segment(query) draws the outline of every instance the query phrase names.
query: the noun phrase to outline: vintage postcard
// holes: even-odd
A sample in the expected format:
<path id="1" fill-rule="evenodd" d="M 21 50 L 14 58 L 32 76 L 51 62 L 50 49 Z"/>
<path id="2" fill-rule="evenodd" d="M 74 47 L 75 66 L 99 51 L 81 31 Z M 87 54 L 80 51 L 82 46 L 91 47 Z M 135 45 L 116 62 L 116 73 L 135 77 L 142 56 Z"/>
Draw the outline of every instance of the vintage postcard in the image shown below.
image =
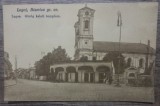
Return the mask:
<path id="1" fill-rule="evenodd" d="M 3 5 L 4 39 L 4 47 L 5 51 L 4 55 L 5 61 L 5 75 L 5 101 L 127 101 L 150 102 L 154 102 L 154 79 L 156 42 L 158 3 L 154 2 L 150 2 L 146 3 L 101 3 L 67 4 L 38 4 L 16 5 Z"/>

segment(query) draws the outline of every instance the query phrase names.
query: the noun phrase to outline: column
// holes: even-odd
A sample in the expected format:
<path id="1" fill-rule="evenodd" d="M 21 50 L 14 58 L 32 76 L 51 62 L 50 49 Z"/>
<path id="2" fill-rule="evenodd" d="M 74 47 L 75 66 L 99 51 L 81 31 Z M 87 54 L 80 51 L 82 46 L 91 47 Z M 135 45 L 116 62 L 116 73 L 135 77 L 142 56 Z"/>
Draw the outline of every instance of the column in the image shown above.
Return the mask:
<path id="1" fill-rule="evenodd" d="M 62 78 L 65 83 L 66 79 L 66 67 L 62 67 L 64 68 L 64 72 L 61 74 L 63 75 Z"/>
<path id="2" fill-rule="evenodd" d="M 99 81 L 99 73 L 97 72 L 95 72 L 95 82 L 98 83 Z"/>
<path id="3" fill-rule="evenodd" d="M 82 82 L 81 79 L 81 72 L 79 70 L 78 75 L 78 82 Z"/>
<path id="4" fill-rule="evenodd" d="M 81 82 L 84 82 L 84 71 L 81 71 Z"/>
<path id="5" fill-rule="evenodd" d="M 88 75 L 88 82 L 90 82 L 90 74 L 92 73 L 88 73 L 89 77 Z"/>

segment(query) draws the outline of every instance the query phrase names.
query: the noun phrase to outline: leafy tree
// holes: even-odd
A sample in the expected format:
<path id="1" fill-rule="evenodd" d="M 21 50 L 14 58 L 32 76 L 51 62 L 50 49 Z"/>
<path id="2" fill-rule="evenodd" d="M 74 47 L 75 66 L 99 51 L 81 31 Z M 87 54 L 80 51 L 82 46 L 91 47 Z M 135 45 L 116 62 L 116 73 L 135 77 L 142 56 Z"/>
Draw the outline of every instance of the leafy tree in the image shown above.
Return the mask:
<path id="1" fill-rule="evenodd" d="M 79 61 L 84 62 L 88 61 L 88 57 L 86 56 L 82 56 Z"/>
<path id="2" fill-rule="evenodd" d="M 36 72 L 37 75 L 44 75 L 48 77 L 49 76 L 50 66 L 51 65 L 56 63 L 67 62 L 71 61 L 69 56 L 67 54 L 65 49 L 61 48 L 61 46 L 59 46 L 59 47 L 55 49 L 51 52 L 50 52 L 41 59 L 39 61 L 35 62 Z"/>
<path id="3" fill-rule="evenodd" d="M 113 61 L 113 64 L 115 68 L 115 72 L 116 74 L 119 73 L 119 74 L 123 73 L 126 67 L 126 63 L 124 59 L 124 57 L 121 53 L 117 52 L 109 52 L 108 55 L 107 53 L 103 59 L 103 61 L 108 61 L 109 62 Z"/>
<path id="4" fill-rule="evenodd" d="M 4 74 L 6 79 L 7 77 L 7 79 L 11 77 L 11 74 L 13 70 L 12 69 L 12 65 L 10 61 L 9 60 L 9 54 L 6 52 L 4 52 Z"/>

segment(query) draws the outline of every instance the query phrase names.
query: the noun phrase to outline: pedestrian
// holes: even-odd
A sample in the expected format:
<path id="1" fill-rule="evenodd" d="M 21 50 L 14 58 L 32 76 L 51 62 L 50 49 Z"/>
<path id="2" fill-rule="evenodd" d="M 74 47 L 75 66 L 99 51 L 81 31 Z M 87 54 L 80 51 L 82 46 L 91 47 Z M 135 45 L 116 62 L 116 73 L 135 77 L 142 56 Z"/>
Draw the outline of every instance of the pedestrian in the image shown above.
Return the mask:
<path id="1" fill-rule="evenodd" d="M 108 81 L 109 85 L 111 85 L 113 80 L 111 76 L 110 75 Z"/>

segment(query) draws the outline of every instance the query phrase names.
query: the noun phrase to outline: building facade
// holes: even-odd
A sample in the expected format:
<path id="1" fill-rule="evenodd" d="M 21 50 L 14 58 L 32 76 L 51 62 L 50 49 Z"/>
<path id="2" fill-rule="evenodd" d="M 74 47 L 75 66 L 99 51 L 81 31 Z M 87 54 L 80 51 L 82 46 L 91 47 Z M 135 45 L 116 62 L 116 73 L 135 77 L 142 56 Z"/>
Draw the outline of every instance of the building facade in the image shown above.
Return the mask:
<path id="1" fill-rule="evenodd" d="M 153 48 L 151 47 L 150 46 L 150 41 L 148 41 L 148 44 L 136 43 L 131 43 L 121 42 L 120 45 L 120 50 L 119 47 L 119 42 L 115 42 L 99 41 L 94 41 L 94 36 L 96 36 L 97 35 L 93 35 L 93 30 L 94 16 L 95 10 L 92 9 L 86 6 L 84 8 L 80 9 L 77 16 L 78 16 L 78 21 L 76 22 L 74 28 L 75 26 L 75 60 L 79 60 L 83 57 L 85 57 L 89 60 L 103 60 L 104 56 L 110 52 L 119 52 L 119 49 L 121 53 L 125 58 L 125 60 L 129 66 L 132 66 L 138 68 L 144 68 L 155 60 L 154 55 L 155 52 Z"/>
<path id="2" fill-rule="evenodd" d="M 86 6 L 85 7 L 79 10 L 78 13 L 78 21 L 74 24 L 75 30 L 75 51 L 74 60 L 76 60 L 72 63 L 55 64 L 50 66 L 50 72 L 55 81 L 70 82 L 86 82 L 95 83 L 100 82 L 98 83 L 103 83 L 110 78 L 114 80 L 115 78 L 115 72 L 114 67 L 112 62 L 106 62 L 102 61 L 105 56 L 110 52 L 119 52 L 119 42 L 114 42 L 98 41 L 94 41 L 93 33 L 93 29 L 94 17 L 95 10 L 92 9 Z M 121 42 L 120 46 L 120 50 L 121 54 L 125 57 L 125 60 L 129 67 L 133 67 L 140 68 L 144 72 L 146 66 L 147 66 L 154 61 L 154 50 L 151 46 L 150 48 L 150 43 L 149 41 L 147 45 L 140 43 L 129 43 Z M 83 57 L 84 57 L 89 61 L 83 62 L 78 61 Z"/>
<path id="3" fill-rule="evenodd" d="M 105 63 L 107 62 L 74 62 L 72 63 L 64 63 L 52 65 L 50 68 L 50 72 L 53 78 L 55 78 L 54 80 L 61 82 L 77 82 L 86 83 L 84 82 L 93 83 L 104 83 L 106 78 L 110 78 L 108 77 L 111 76 L 115 74 L 115 73 L 113 69 L 113 64 L 111 62 Z"/>

